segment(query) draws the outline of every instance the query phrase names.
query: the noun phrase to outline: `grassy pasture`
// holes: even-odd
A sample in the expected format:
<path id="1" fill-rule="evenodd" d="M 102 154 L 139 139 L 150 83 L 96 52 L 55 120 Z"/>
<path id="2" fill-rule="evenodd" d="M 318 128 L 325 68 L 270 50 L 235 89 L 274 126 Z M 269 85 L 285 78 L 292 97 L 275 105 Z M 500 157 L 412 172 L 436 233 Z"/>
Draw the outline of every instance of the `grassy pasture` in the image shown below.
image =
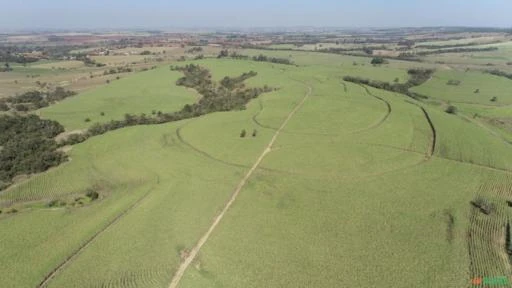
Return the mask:
<path id="1" fill-rule="evenodd" d="M 55 105 L 37 111 L 42 117 L 58 120 L 67 130 L 84 129 L 96 122 L 105 122 L 115 119 L 123 119 L 125 113 L 138 114 L 143 113 L 150 115 L 153 110 L 168 111 L 179 110 L 185 104 L 195 102 L 198 96 L 194 91 L 179 87 L 175 87 L 175 81 L 180 77 L 180 73 L 169 71 L 169 67 L 162 67 L 155 70 L 146 71 L 133 76 L 113 81 L 109 84 L 95 90 L 86 92 L 67 99 Z M 85 122 L 86 118 L 90 118 L 91 122 Z M 99 115 L 104 112 L 104 116 Z"/>
<path id="2" fill-rule="evenodd" d="M 413 88 L 413 91 L 438 99 L 449 102 L 456 103 L 483 104 L 492 106 L 507 105 L 512 104 L 512 96 L 509 91 L 512 91 L 512 81 L 503 77 L 499 77 L 479 72 L 468 71 L 468 72 L 452 70 L 441 70 L 436 72 L 431 80 L 418 87 Z M 450 85 L 446 84 L 451 80 L 461 81 L 459 85 Z M 497 97 L 498 101 L 494 102 L 490 101 L 493 97 Z M 477 93 L 474 92 L 479 89 Z"/>

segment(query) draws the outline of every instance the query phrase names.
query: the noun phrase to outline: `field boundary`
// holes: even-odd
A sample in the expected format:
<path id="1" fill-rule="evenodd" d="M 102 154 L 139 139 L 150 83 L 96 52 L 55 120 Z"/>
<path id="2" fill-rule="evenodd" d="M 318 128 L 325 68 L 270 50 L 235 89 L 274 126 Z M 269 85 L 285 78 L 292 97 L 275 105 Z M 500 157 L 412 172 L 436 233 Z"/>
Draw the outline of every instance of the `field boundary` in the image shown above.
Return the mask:
<path id="1" fill-rule="evenodd" d="M 382 97 L 372 94 L 369 90 L 365 85 L 359 84 L 366 92 L 368 95 L 373 97 L 377 99 L 385 104 L 387 108 L 387 111 L 383 118 L 378 121 L 378 122 L 360 130 L 352 132 L 351 134 L 355 134 L 367 131 L 378 127 L 384 123 L 390 115 L 392 111 L 392 108 L 390 103 Z M 345 86 L 346 87 L 346 83 L 343 83 Z"/>
<path id="2" fill-rule="evenodd" d="M 191 121 L 176 129 L 176 133 L 177 137 L 180 142 L 196 152 L 207 158 L 220 163 L 230 166 L 240 168 L 249 168 L 251 167 L 240 164 L 225 161 L 221 159 L 216 158 L 212 155 L 204 151 L 199 149 L 188 142 L 184 139 L 183 138 L 181 134 L 181 129 L 186 125 L 193 121 Z"/>
<path id="3" fill-rule="evenodd" d="M 135 208 L 150 194 L 153 189 L 153 185 L 149 190 L 131 205 L 115 217 L 102 228 L 94 234 L 87 240 L 83 243 L 71 254 L 62 262 L 45 276 L 43 280 L 35 287 L 39 288 L 46 287 L 51 280 L 70 263 L 98 237 L 115 224 L 119 222 L 122 218 Z M 159 183 L 159 178 L 157 175 L 157 183 Z"/>
<path id="4" fill-rule="evenodd" d="M 437 133 L 434 125 L 428 113 L 425 108 L 419 105 L 418 106 L 422 111 L 430 127 L 432 134 L 432 140 L 431 147 L 430 156 L 431 158 L 434 154 L 437 140 Z"/>
<path id="5" fill-rule="evenodd" d="M 178 285 L 186 270 L 198 254 L 201 248 L 206 242 L 210 236 L 234 202 L 242 189 L 264 158 L 271 150 L 273 145 L 284 128 L 292 117 L 303 105 L 312 93 L 312 87 L 308 85 L 308 91 L 303 98 L 287 116 L 279 128 L 274 134 L 270 141 L 249 171 L 247 173 L 241 180 L 227 203 L 219 214 L 215 217 L 213 222 L 207 231 L 199 240 L 197 244 L 193 247 L 188 255 L 181 263 L 178 269 L 171 280 L 169 288 L 176 288 Z"/>

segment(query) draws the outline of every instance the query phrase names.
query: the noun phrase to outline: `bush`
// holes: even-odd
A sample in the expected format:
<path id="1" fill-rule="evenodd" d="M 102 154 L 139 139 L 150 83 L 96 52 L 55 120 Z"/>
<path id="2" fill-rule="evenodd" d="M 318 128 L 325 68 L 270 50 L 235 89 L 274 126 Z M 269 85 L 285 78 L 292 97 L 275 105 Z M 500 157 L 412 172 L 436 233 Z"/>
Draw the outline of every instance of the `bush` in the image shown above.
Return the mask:
<path id="1" fill-rule="evenodd" d="M 247 130 L 243 129 L 240 134 L 240 137 L 243 138 L 246 136 L 246 131 Z"/>
<path id="2" fill-rule="evenodd" d="M 100 116 L 105 116 L 105 113 L 104 112 L 100 112 Z"/>
<path id="3" fill-rule="evenodd" d="M 375 57 L 371 60 L 371 64 L 376 65 L 384 64 L 388 62 L 383 58 L 381 57 Z"/>
<path id="4" fill-rule="evenodd" d="M 91 201 L 97 200 L 99 197 L 99 193 L 94 190 L 90 188 L 88 190 L 87 188 L 86 196 L 91 199 Z"/>
<path id="5" fill-rule="evenodd" d="M 14 107 L 16 111 L 22 112 L 26 112 L 30 110 L 29 109 L 26 105 L 22 104 L 16 104 Z"/>
<path id="6" fill-rule="evenodd" d="M 445 84 L 449 85 L 456 86 L 460 85 L 461 81 L 457 80 L 450 80 Z"/>
<path id="7" fill-rule="evenodd" d="M 457 110 L 457 108 L 455 106 L 451 105 L 449 105 L 445 110 L 446 113 L 451 114 L 456 114 Z"/>
<path id="8" fill-rule="evenodd" d="M 90 118 L 86 118 L 84 121 L 86 122 L 90 122 L 92 120 Z"/>
<path id="9" fill-rule="evenodd" d="M 257 135 L 257 131 L 258 130 L 254 129 L 252 135 L 252 137 L 256 137 Z"/>
<path id="10" fill-rule="evenodd" d="M 478 94 L 480 91 L 481 90 L 477 89 L 473 92 L 476 94 Z"/>
<path id="11" fill-rule="evenodd" d="M 496 102 L 497 101 L 497 97 L 495 96 L 491 98 L 490 101 L 492 102 Z"/>
<path id="12" fill-rule="evenodd" d="M 487 215 L 491 214 L 494 210 L 494 204 L 488 201 L 482 197 L 478 196 L 474 200 L 470 202 L 474 207 L 479 209 L 480 211 L 486 215 Z"/>
<path id="13" fill-rule="evenodd" d="M 9 110 L 9 106 L 5 103 L 4 102 L 0 102 L 0 111 L 7 111 Z"/>

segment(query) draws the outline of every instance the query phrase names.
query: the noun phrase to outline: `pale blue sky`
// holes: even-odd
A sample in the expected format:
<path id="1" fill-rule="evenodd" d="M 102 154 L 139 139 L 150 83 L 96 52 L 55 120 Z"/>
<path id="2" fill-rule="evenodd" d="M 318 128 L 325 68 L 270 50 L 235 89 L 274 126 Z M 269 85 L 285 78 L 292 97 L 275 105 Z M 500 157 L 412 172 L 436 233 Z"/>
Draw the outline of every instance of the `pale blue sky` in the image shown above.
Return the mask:
<path id="1" fill-rule="evenodd" d="M 63 28 L 73 29 L 78 28 L 153 28 L 176 27 L 264 27 L 287 26 L 326 26 L 349 27 L 386 27 L 409 26 L 489 26 L 512 27 L 512 0 L 336 0 L 319 0 L 315 1 L 295 0 L 253 0 L 249 1 L 219 0 L 164 1 L 159 0 L 0 0 L 1 13 L 0 20 L 0 29 Z"/>

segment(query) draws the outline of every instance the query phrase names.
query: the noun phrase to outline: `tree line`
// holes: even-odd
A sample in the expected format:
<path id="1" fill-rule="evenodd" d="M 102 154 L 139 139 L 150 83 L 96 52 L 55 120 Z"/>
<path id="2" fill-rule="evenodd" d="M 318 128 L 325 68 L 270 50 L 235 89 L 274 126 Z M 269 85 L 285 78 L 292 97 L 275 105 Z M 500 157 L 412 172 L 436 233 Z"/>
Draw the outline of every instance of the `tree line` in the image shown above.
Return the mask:
<path id="1" fill-rule="evenodd" d="M 229 58 L 247 60 L 251 60 L 259 62 L 267 62 L 279 64 L 290 65 L 296 65 L 290 59 L 284 58 L 270 57 L 262 54 L 255 56 L 251 57 L 247 55 L 238 54 L 238 53 L 234 51 L 230 53 L 228 50 L 221 50 L 217 57 L 218 58 Z"/>
<path id="2" fill-rule="evenodd" d="M 512 73 L 508 73 L 503 71 L 497 70 L 487 70 L 486 73 L 488 73 L 492 75 L 508 78 L 508 79 L 512 80 Z"/>
<path id="3" fill-rule="evenodd" d="M 391 83 L 382 81 L 372 80 L 364 78 L 351 76 L 347 76 L 343 77 L 344 81 L 360 84 L 367 85 L 375 88 L 403 94 L 416 99 L 422 98 L 425 99 L 429 97 L 408 90 L 415 86 L 419 86 L 425 82 L 431 77 L 434 72 L 433 69 L 408 69 L 409 80 L 405 83 Z"/>
<path id="4" fill-rule="evenodd" d="M 442 49 L 430 51 L 422 51 L 415 53 L 418 55 L 423 56 L 435 54 L 454 53 L 458 53 L 479 52 L 484 52 L 495 51 L 499 49 L 496 47 L 486 47 L 484 48 L 460 48 L 446 49 Z"/>
<path id="5" fill-rule="evenodd" d="M 20 95 L 8 97 L 0 100 L 0 111 L 7 111 L 12 109 L 18 111 L 22 111 L 22 112 L 39 109 L 39 108 L 46 107 L 57 102 L 69 97 L 76 95 L 77 93 L 73 91 L 67 90 L 61 87 L 57 87 L 52 91 L 44 92 L 35 90 L 26 92 Z"/>

